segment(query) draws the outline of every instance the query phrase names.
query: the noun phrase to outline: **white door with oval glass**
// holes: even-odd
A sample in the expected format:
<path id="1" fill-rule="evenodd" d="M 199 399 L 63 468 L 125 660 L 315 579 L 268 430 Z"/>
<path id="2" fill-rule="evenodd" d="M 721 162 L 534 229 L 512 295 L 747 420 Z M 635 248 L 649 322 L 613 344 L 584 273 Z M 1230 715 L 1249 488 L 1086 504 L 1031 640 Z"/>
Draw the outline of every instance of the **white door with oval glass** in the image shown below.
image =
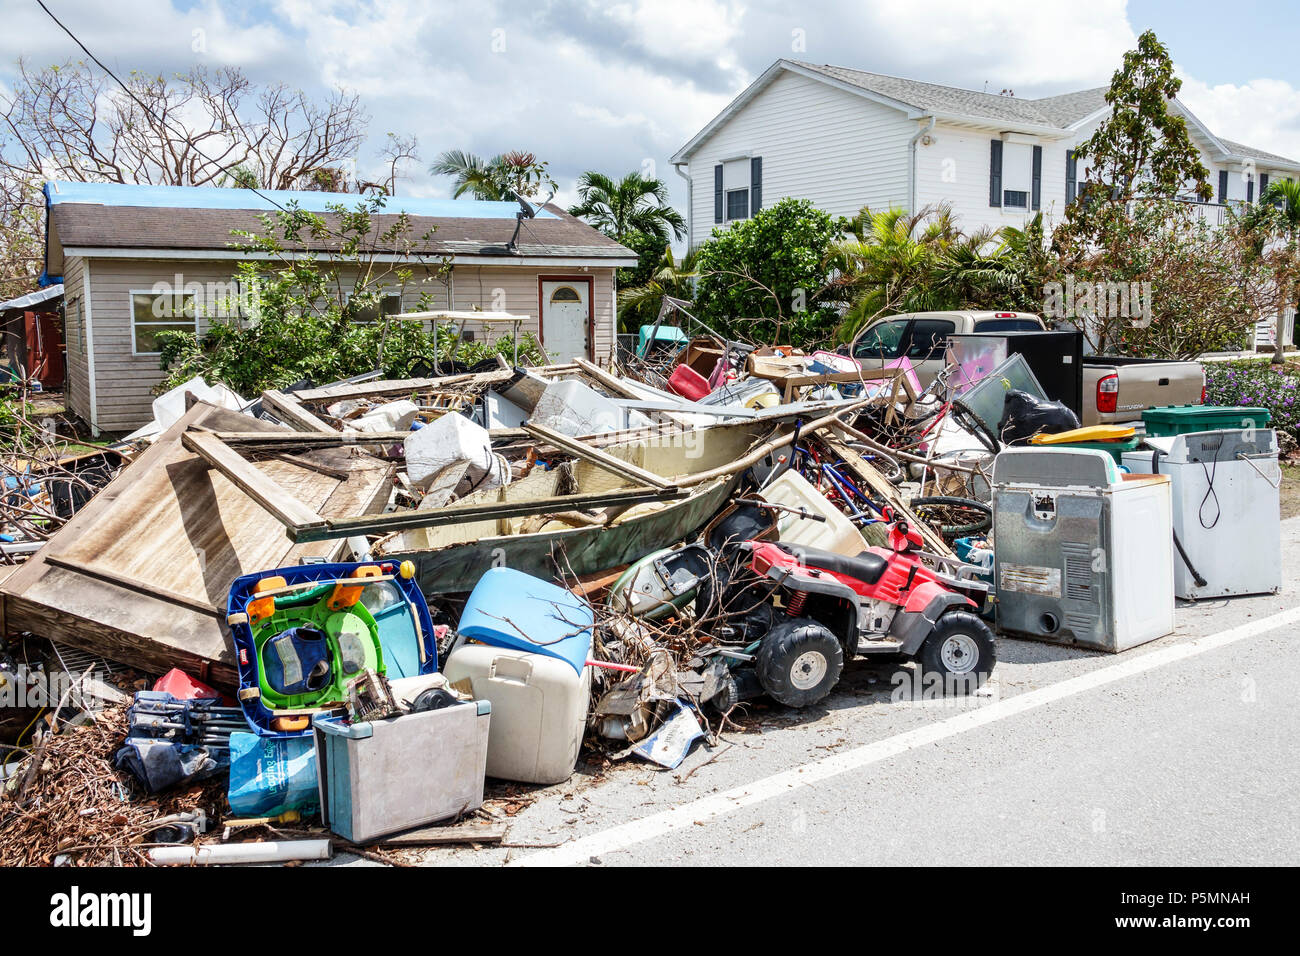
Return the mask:
<path id="1" fill-rule="evenodd" d="M 557 362 L 569 362 L 575 357 L 589 358 L 588 336 L 590 309 L 590 284 L 584 281 L 542 280 L 542 344 L 549 358 Z"/>

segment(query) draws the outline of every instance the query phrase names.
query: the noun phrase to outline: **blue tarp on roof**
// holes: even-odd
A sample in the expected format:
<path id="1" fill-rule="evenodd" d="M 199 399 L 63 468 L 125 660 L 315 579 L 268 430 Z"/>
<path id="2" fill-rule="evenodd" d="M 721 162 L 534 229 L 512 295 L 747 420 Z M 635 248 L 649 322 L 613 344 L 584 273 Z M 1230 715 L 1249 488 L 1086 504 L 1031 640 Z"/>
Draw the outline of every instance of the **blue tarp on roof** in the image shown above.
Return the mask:
<path id="1" fill-rule="evenodd" d="M 273 211 L 292 202 L 306 212 L 325 213 L 329 205 L 343 204 L 351 210 L 364 198 L 357 194 L 308 191 L 265 190 L 254 191 L 238 188 L 135 185 L 126 184 L 66 182 L 47 182 L 43 188 L 50 206 L 69 203 L 133 207 L 241 210 L 250 209 Z M 515 202 L 407 197 L 389 197 L 382 211 L 386 214 L 406 213 L 412 216 L 442 218 L 488 219 L 514 219 L 520 208 Z M 556 219 L 555 214 L 542 210 L 536 216 L 540 219 Z"/>

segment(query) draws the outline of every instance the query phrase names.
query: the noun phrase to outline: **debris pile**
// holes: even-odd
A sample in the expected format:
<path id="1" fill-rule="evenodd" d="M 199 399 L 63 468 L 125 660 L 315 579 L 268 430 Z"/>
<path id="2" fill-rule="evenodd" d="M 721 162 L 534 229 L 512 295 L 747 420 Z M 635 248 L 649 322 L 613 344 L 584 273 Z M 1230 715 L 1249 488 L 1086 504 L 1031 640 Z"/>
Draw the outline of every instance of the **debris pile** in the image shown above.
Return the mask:
<path id="1" fill-rule="evenodd" d="M 1129 646 L 1172 629 L 1172 612 L 1126 621 L 1124 583 L 1091 564 L 1090 520 L 1099 541 L 1171 488 L 1158 459 L 1201 461 L 1207 445 L 1154 444 L 1129 462 L 1133 428 L 1080 429 L 1071 409 L 1048 397 L 1019 353 L 988 367 L 952 358 L 932 372 L 903 359 L 874 362 L 839 353 L 688 337 L 660 321 L 643 329 L 634 353 L 610 369 L 583 360 L 525 369 L 500 361 L 450 376 L 298 385 L 249 400 L 199 384 L 163 399 L 108 489 L 78 483 L 87 493 L 55 524 L 6 503 L 6 519 L 44 543 L 0 583 L 6 632 L 61 644 L 155 675 L 175 668 L 189 677 L 135 692 L 130 735 L 122 711 L 59 701 L 43 733 L 19 732 L 0 810 L 0 842 L 6 862 L 246 862 L 261 852 L 218 847 L 271 834 L 314 838 L 266 853 L 325 855 L 320 839 L 354 850 L 446 842 L 502 842 L 502 819 L 486 817 L 484 778 L 544 786 L 568 780 L 583 757 L 600 764 L 632 757 L 675 769 L 699 739 L 712 746 L 758 696 L 791 708 L 817 707 L 853 660 L 907 661 L 929 693 L 976 693 L 995 669 L 999 615 L 1015 636 Z M 144 838 L 161 817 L 200 812 L 223 827 L 191 831 L 192 817 L 168 823 L 209 850 L 144 853 Z M 1268 432 L 1233 437 L 1232 457 L 1265 475 L 1277 448 Z M 1148 528 L 1152 574 L 1172 564 L 1174 528 Z M 1104 515 L 1081 519 L 1076 496 L 1103 501 Z M 55 720 L 87 712 L 86 727 L 54 734 Z M 169 796 L 150 798 L 129 771 Z M 1054 534 L 1067 513 L 1071 536 Z"/>

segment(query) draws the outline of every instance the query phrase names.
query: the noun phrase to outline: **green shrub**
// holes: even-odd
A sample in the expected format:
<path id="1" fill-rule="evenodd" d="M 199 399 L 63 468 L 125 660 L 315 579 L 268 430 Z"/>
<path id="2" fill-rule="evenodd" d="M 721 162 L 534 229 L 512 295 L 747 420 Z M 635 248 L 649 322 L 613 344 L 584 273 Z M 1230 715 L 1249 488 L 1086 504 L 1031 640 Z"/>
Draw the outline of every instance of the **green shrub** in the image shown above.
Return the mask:
<path id="1" fill-rule="evenodd" d="M 1278 368 L 1264 360 L 1204 363 L 1206 379 L 1206 401 L 1207 405 L 1228 406 L 1261 407 L 1269 410 L 1272 417 L 1270 426 L 1300 438 L 1300 369 L 1289 363 Z"/>

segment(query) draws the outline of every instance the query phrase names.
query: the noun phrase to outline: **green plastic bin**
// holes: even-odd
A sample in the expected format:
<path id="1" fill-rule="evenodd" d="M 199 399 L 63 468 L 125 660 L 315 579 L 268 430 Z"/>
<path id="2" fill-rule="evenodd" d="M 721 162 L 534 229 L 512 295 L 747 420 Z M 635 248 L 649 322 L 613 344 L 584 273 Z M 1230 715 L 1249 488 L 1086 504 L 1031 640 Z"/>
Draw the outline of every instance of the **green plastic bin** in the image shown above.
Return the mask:
<path id="1" fill-rule="evenodd" d="M 1158 407 L 1143 411 L 1143 420 L 1148 436 L 1168 436 L 1225 429 L 1254 428 L 1266 428 L 1270 426 L 1271 414 L 1267 408 L 1231 406 L 1186 405 Z"/>

